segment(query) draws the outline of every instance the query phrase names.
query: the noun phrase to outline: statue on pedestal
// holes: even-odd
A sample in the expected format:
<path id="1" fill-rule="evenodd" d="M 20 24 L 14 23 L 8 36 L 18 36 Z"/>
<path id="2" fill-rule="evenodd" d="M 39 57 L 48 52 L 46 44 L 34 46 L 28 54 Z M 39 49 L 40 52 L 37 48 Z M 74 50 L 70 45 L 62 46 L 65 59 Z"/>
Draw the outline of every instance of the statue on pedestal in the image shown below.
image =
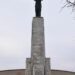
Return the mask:
<path id="1" fill-rule="evenodd" d="M 41 6 L 42 8 L 41 1 L 43 0 L 35 0 L 36 4 L 35 2 L 35 9 L 36 17 L 41 17 Z"/>

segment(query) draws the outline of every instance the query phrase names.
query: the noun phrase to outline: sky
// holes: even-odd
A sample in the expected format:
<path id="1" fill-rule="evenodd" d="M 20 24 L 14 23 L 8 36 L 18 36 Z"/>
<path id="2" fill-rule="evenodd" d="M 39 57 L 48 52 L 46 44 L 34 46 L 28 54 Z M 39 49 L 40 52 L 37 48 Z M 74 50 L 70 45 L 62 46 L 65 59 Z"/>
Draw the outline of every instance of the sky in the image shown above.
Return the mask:
<path id="1" fill-rule="evenodd" d="M 32 20 L 34 16 L 35 18 L 35 7 L 34 9 L 35 4 L 34 0 L 0 0 L 0 70 L 20 69 L 24 69 L 26 65 L 26 58 L 31 56 L 31 34 Z M 51 59 L 50 64 L 51 62 L 51 69 L 60 70 L 72 71 L 75 72 L 75 13 L 73 12 L 72 12 L 71 8 L 66 8 L 66 7 L 61 11 L 62 6 L 65 4 L 65 0 L 43 0 L 42 3 L 42 17 L 44 17 L 45 35 L 45 47 L 46 57 L 50 57 Z"/>

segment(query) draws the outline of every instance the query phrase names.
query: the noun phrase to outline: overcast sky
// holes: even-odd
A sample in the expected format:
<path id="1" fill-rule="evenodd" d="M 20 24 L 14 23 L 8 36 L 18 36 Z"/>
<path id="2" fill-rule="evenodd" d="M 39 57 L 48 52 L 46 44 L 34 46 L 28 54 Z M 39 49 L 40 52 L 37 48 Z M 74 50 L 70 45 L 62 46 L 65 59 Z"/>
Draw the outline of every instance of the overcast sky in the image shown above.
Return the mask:
<path id="1" fill-rule="evenodd" d="M 35 15 L 34 8 L 35 2 L 32 0 L 0 0 L 0 70 L 17 69 L 24 69 L 25 67 L 25 61 L 27 57 L 30 57 L 31 47 L 31 32 L 32 20 Z M 42 16 L 44 17 L 45 31 L 45 40 L 46 52 L 46 56 L 51 58 L 51 68 L 54 69 L 61 70 L 74 71 L 75 73 L 75 17 L 75 13 L 72 13 L 70 8 L 64 8 L 62 12 L 60 12 L 61 7 L 64 5 L 65 1 L 59 0 L 43 0 L 42 4 Z"/>

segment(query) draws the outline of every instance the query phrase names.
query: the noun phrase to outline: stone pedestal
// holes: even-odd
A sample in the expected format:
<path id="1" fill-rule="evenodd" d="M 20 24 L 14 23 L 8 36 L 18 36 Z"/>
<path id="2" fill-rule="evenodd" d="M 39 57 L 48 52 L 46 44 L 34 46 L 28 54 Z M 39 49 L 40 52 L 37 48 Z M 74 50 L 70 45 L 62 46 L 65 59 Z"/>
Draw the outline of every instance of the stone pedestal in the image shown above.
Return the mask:
<path id="1" fill-rule="evenodd" d="M 32 33 L 31 46 L 31 58 L 27 58 L 26 63 L 26 75 L 50 75 L 50 59 L 49 58 L 45 58 L 45 44 L 44 31 L 44 21 L 43 17 L 38 17 L 40 18 L 35 17 L 33 18 L 32 27 Z"/>

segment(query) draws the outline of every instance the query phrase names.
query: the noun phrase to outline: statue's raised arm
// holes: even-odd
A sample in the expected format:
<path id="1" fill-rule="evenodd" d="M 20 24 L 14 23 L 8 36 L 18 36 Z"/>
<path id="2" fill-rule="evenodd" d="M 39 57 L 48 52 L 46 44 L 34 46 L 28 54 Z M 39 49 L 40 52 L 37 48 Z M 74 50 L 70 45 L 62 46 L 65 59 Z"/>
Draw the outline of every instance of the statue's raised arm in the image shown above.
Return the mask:
<path id="1" fill-rule="evenodd" d="M 36 17 L 41 17 L 41 7 L 42 9 L 41 1 L 43 0 L 33 0 L 36 2 L 35 5 L 35 9 Z"/>

